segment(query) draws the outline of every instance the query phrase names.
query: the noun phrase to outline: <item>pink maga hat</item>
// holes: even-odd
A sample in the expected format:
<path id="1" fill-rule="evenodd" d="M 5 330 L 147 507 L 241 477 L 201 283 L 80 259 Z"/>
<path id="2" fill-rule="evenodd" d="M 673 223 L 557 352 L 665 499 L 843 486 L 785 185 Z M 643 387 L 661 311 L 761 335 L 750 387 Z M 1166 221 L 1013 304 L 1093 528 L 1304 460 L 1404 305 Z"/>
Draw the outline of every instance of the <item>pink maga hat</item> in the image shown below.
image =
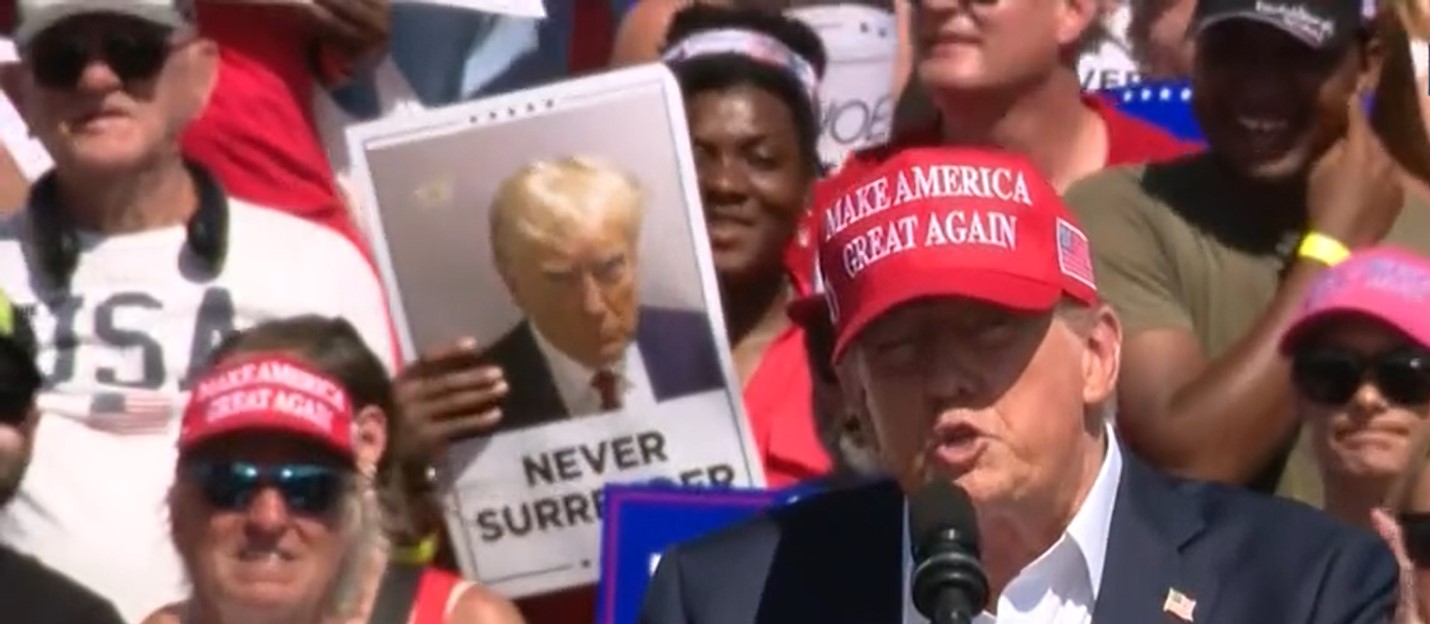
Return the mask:
<path id="1" fill-rule="evenodd" d="M 1328 269 L 1317 278 L 1296 319 L 1281 337 L 1280 348 L 1283 353 L 1289 353 L 1317 326 L 1329 319 L 1352 315 L 1358 315 L 1378 320 L 1400 331 L 1422 346 L 1430 348 L 1430 315 L 1426 305 L 1430 303 L 1430 261 L 1423 256 L 1397 247 L 1385 245 L 1363 249 L 1354 253 L 1342 263 Z"/>
<path id="2" fill-rule="evenodd" d="M 788 312 L 799 322 L 825 309 L 834 323 L 836 332 L 835 361 L 840 358 L 852 339 L 873 320 L 901 304 L 923 298 L 945 296 L 969 297 L 1016 310 L 1038 311 L 1050 309 L 1064 296 L 1091 304 L 1098 302 L 1089 241 L 1059 196 L 1027 160 L 1007 152 L 945 147 L 903 150 L 860 176 L 852 176 L 836 186 L 822 185 L 815 192 L 814 209 L 820 217 L 817 238 L 818 275 L 823 283 L 824 306 L 809 297 L 794 302 Z"/>

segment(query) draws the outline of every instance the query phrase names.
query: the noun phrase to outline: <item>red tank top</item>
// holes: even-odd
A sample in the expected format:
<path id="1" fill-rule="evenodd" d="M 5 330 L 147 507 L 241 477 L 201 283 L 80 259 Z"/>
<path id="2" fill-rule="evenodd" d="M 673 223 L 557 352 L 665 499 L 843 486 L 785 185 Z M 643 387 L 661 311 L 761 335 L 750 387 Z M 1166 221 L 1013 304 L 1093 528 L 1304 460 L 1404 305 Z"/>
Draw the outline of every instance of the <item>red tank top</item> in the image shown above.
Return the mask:
<path id="1" fill-rule="evenodd" d="M 448 612 L 448 606 L 453 598 L 451 594 L 461 582 L 461 577 L 428 565 L 423 571 L 414 600 L 411 624 L 445 624 Z"/>

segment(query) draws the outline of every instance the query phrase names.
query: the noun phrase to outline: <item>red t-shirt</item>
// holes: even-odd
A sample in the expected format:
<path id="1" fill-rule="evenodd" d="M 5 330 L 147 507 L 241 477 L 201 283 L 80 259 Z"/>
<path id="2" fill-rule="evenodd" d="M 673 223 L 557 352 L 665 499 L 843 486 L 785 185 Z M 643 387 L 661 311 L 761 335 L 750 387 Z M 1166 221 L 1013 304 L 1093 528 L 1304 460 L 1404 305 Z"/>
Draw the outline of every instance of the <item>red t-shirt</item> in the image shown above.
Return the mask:
<path id="1" fill-rule="evenodd" d="M 1108 148 L 1105 163 L 1107 167 L 1169 159 L 1202 149 L 1200 145 L 1179 139 L 1157 126 L 1122 112 L 1104 98 L 1090 94 L 1084 94 L 1081 102 L 1099 114 L 1107 130 Z M 935 124 L 895 139 L 887 145 L 861 150 L 851 155 L 829 181 L 849 175 L 859 175 L 862 170 L 875 165 L 899 150 L 909 147 L 936 145 L 940 142 L 939 126 Z M 813 234 L 819 230 L 813 210 L 809 212 L 800 228 L 800 232 L 786 254 L 786 263 L 796 275 L 796 279 L 806 284 L 812 283 L 815 264 Z"/>
<path id="2" fill-rule="evenodd" d="M 221 47 L 217 85 L 202 115 L 186 131 L 181 141 L 185 154 L 208 166 L 231 195 L 263 206 L 274 208 L 327 225 L 356 241 L 366 254 L 366 244 L 357 236 L 314 122 L 311 105 L 317 87 L 309 67 L 309 44 L 313 40 L 302 11 L 279 5 L 209 2 L 198 2 L 199 29 Z"/>
<path id="3" fill-rule="evenodd" d="M 754 439 L 760 451 L 768 486 L 774 489 L 784 488 L 826 474 L 831 467 L 831 460 L 819 439 L 813 417 L 812 380 L 804 343 L 804 332 L 799 326 L 792 324 L 770 344 L 743 391 L 745 407 Z"/>

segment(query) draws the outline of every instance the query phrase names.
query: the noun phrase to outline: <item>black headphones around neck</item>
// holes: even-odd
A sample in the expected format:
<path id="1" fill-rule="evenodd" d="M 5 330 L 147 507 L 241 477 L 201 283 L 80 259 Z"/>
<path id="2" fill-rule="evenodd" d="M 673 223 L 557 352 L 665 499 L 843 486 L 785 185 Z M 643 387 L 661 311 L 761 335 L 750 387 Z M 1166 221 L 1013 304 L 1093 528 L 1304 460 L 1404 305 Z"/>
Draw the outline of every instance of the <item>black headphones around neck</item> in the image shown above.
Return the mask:
<path id="1" fill-rule="evenodd" d="M 35 183 L 30 194 L 28 212 L 40 267 L 52 282 L 62 290 L 67 290 L 79 262 L 80 250 L 79 236 L 59 201 L 57 179 L 52 171 Z M 194 181 L 198 195 L 198 206 L 186 225 L 187 234 L 186 243 L 188 250 L 196 256 L 213 275 L 221 272 L 226 258 L 229 226 L 229 208 L 226 195 L 209 172 L 195 163 L 186 162 L 185 166 Z"/>

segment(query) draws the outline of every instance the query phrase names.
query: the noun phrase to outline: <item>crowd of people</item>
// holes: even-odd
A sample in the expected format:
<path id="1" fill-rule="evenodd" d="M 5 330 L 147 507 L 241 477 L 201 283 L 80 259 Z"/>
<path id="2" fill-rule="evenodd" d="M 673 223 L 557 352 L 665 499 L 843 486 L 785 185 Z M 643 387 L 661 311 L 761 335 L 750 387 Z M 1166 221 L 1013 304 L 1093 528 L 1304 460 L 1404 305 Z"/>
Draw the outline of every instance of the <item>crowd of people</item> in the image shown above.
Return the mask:
<path id="1" fill-rule="evenodd" d="M 989 594 L 974 622 L 1430 622 L 1430 293 L 1430 97 L 1423 72 L 1430 12 L 1412 0 L 510 0 L 482 8 L 372 0 L 257 1 L 179 0 L 17 0 L 0 6 L 0 143 L 0 547 L 0 620 L 89 624 L 585 623 L 597 620 L 593 587 L 513 600 L 461 574 L 444 522 L 441 458 L 451 442 L 538 420 L 539 391 L 513 387 L 492 346 L 464 338 L 402 358 L 363 215 L 372 211 L 353 190 L 343 128 L 615 67 L 663 62 L 680 86 L 718 291 L 728 350 L 768 486 L 824 489 L 740 526 L 675 548 L 660 559 L 641 618 L 647 623 L 938 622 L 911 600 L 905 498 L 932 480 L 958 484 L 977 510 Z M 828 168 L 821 158 L 819 85 L 833 62 L 817 31 L 785 10 L 850 3 L 889 11 L 899 25 L 893 85 L 900 104 L 888 139 Z M 1121 111 L 1094 89 L 1146 79 L 1187 79 L 1204 142 L 1190 143 Z M 531 249 L 493 249 L 505 273 L 529 271 Z M 516 209 L 492 214 L 493 227 L 542 216 Z M 588 162 L 545 164 L 592 176 Z"/>

